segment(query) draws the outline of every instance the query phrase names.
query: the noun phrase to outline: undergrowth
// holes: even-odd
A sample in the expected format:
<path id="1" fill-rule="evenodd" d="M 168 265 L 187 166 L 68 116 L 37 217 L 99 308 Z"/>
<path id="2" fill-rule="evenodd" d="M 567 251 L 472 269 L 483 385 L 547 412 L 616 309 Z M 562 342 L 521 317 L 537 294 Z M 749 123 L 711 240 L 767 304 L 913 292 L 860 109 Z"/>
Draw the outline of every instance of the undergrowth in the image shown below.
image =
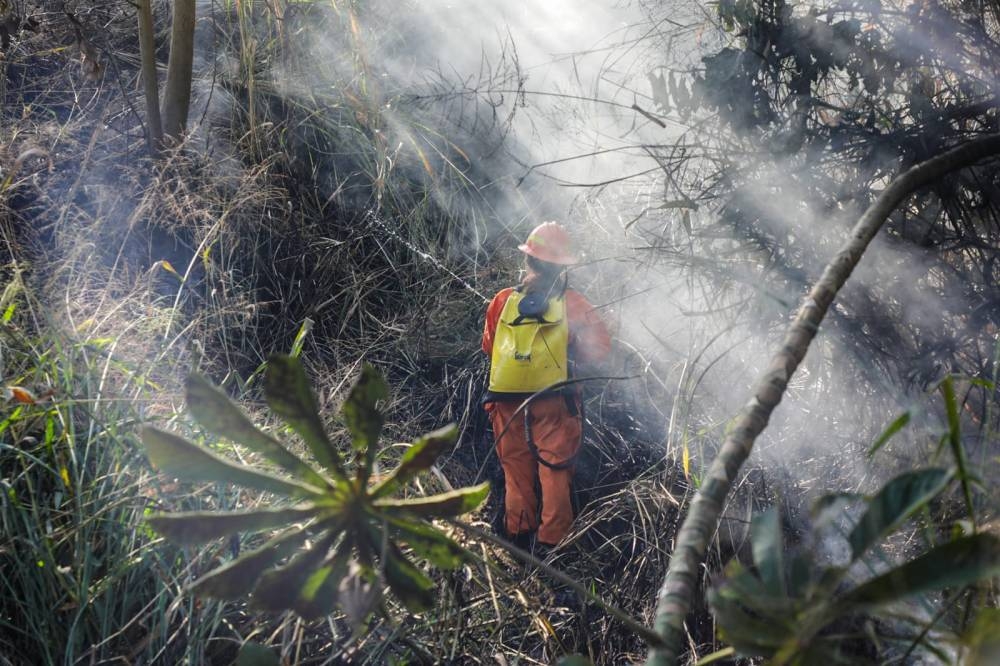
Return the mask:
<path id="1" fill-rule="evenodd" d="M 163 395 L 166 363 L 142 366 L 123 360 L 113 350 L 120 339 L 93 337 L 84 330 L 61 334 L 31 290 L 6 291 L 6 312 L 1 327 L 4 380 L 10 385 L 0 428 L 0 482 L 4 486 L 0 507 L 3 537 L 0 541 L 0 579 L 3 591 L 0 649 L 11 663 L 54 663 L 99 662 L 115 657 L 146 660 L 200 660 L 211 648 L 210 638 L 218 629 L 219 606 L 177 597 L 189 573 L 170 553 L 154 547 L 157 539 L 142 523 L 161 488 L 135 445 L 135 426 L 150 417 L 153 394 Z"/>
<path id="2" fill-rule="evenodd" d="M 92 83 L 64 65 L 78 55 L 72 49 L 52 52 L 48 34 L 70 39 L 71 29 L 59 13 L 33 7 L 49 33 L 22 33 L 3 66 L 8 84 L 3 114 L 18 130 L 2 136 L 6 182 L 0 201 L 9 265 L 21 269 L 28 288 L 5 334 L 22 336 L 5 348 L 5 382 L 55 394 L 14 411 L 3 432 L 2 477 L 15 493 L 5 498 L 4 567 L 3 653 L 14 663 L 77 663 L 121 658 L 147 662 L 229 663 L 244 642 L 269 646 L 291 663 L 477 660 L 479 654 L 543 664 L 571 651 L 589 653 L 598 664 L 641 654 L 643 643 L 600 610 L 570 608 L 536 568 L 518 565 L 492 542 L 466 537 L 465 546 L 496 564 L 446 574 L 434 612 L 382 620 L 357 633 L 343 613 L 313 622 L 192 598 L 184 590 L 200 573 L 258 544 L 246 537 L 196 551 L 163 545 L 142 523 L 149 510 L 248 509 L 268 499 L 210 484 L 186 489 L 152 473 L 135 443 L 139 422 L 187 429 L 178 381 L 189 369 L 201 369 L 256 413 L 264 360 L 299 344 L 324 414 L 334 414 L 363 358 L 377 363 L 394 388 L 387 402 L 387 437 L 400 442 L 452 420 L 459 424 L 460 442 L 421 483 L 427 493 L 499 478 L 479 399 L 486 373 L 478 344 L 484 300 L 517 273 L 509 243 L 532 226 L 502 194 L 505 183 L 492 183 L 490 155 L 504 135 L 503 119 L 477 118 L 476 106 L 445 109 L 411 101 L 406 88 L 376 69 L 370 39 L 387 49 L 403 49 L 402 36 L 380 36 L 347 5 L 324 3 L 267 4 L 235 2 L 213 14 L 219 69 L 201 74 L 218 85 L 196 92 L 206 114 L 187 142 L 155 164 L 145 157 L 137 110 L 136 62 L 120 55 L 137 51 L 125 30 L 88 34 L 107 61 L 102 79 Z M 582 516 L 572 541 L 548 559 L 582 579 L 589 589 L 641 617 L 650 610 L 646 596 L 665 560 L 676 501 L 658 503 L 673 492 L 650 453 L 656 438 L 636 440 L 629 392 L 598 390 L 589 399 L 602 428 L 592 431 L 588 476 L 579 483 Z M 97 7 L 77 3 L 73 9 L 86 28 L 131 19 L 126 3 Z M 338 36 L 342 49 L 323 60 L 311 56 L 306 27 Z M 488 532 L 501 503 L 497 496 L 472 525 Z M 648 563 L 631 569 L 628 586 L 619 585 L 616 570 L 627 561 Z M 235 446 L 226 452 L 251 461 L 255 455 Z M 343 425 L 330 421 L 331 435 L 341 435 Z"/>
<path id="3" fill-rule="evenodd" d="M 199 550 L 163 545 L 142 521 L 150 510 L 250 509 L 270 498 L 211 484 L 182 487 L 151 471 L 136 442 L 140 422 L 175 428 L 244 462 L 260 462 L 244 448 L 210 441 L 184 418 L 179 379 L 193 368 L 209 376 L 274 433 L 281 427 L 260 414 L 262 371 L 268 355 L 297 348 L 317 389 L 319 407 L 331 436 L 345 434 L 335 415 L 364 359 L 376 365 L 389 381 L 385 456 L 397 458 L 405 441 L 454 420 L 460 440 L 420 482 L 424 494 L 500 479 L 481 400 L 486 363 L 478 346 L 484 302 L 517 273 L 512 241 L 529 229 L 531 212 L 509 180 L 499 180 L 507 127 L 487 101 L 449 95 L 435 84 L 429 97 L 380 68 L 380 55 L 405 50 L 407 35 L 378 29 L 392 14 L 393 3 L 277 2 L 217 3 L 206 23 L 214 56 L 200 74 L 195 106 L 204 114 L 187 141 L 155 164 L 145 157 L 137 79 L 131 3 L 72 3 L 107 65 L 100 81 L 84 81 L 73 64 L 72 28 L 44 3 L 22 3 L 47 29 L 20 33 L 0 65 L 5 90 L 0 139 L 0 224 L 6 251 L 0 331 L 4 385 L 30 389 L 37 400 L 18 403 L 10 391 L 1 413 L 0 653 L 11 663 L 96 663 L 122 658 L 134 663 L 230 663 L 246 642 L 267 646 L 289 663 L 550 663 L 565 653 L 584 653 L 599 665 L 641 660 L 646 646 L 600 607 L 570 601 L 537 567 L 520 565 L 487 537 L 455 535 L 491 564 L 437 575 L 439 602 L 432 611 L 376 620 L 362 632 L 342 612 L 314 621 L 193 598 L 185 590 L 200 574 L 259 544 L 239 537 Z M 621 347 L 614 362 L 639 378 L 587 387 L 587 442 L 577 478 L 579 517 L 567 542 L 544 559 L 649 626 L 680 512 L 727 424 L 706 416 L 716 407 L 698 384 L 714 361 L 695 353 Z M 750 518 L 781 495 L 792 541 L 807 491 L 774 470 L 753 470 L 740 481 L 706 569 L 717 572 L 734 554 L 748 557 Z M 816 454 L 823 490 L 852 475 L 851 449 Z M 700 655 L 718 648 L 711 616 L 702 604 L 689 623 L 690 643 Z M 598 266 L 573 277 L 610 302 L 619 292 Z M 497 521 L 499 495 L 471 523 L 487 533 Z M 315 56 L 320 33 L 334 43 Z"/>

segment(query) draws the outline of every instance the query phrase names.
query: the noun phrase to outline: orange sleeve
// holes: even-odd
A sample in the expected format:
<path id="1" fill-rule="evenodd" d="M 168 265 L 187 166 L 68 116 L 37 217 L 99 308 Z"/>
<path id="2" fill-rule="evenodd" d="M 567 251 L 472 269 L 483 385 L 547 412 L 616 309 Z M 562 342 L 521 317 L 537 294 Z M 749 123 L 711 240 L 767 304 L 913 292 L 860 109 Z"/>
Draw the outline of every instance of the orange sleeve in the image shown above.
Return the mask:
<path id="1" fill-rule="evenodd" d="M 611 346 L 611 336 L 607 325 L 602 316 L 588 300 L 578 292 L 570 290 L 566 292 L 567 310 L 567 315 L 569 322 L 573 353 L 577 360 L 586 363 L 594 363 L 599 362 L 606 358 L 610 352 Z"/>
<path id="2" fill-rule="evenodd" d="M 482 351 L 488 355 L 491 355 L 497 326 L 500 316 L 511 292 L 514 288 L 507 288 L 502 290 L 495 295 L 487 308 L 481 345 Z"/>

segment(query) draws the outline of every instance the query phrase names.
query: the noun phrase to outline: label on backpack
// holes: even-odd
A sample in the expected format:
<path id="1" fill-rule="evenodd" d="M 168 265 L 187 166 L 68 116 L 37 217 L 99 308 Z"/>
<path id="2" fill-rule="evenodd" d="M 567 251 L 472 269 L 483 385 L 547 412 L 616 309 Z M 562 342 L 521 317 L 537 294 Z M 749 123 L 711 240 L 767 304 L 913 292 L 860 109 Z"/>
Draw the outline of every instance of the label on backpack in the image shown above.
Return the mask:
<path id="1" fill-rule="evenodd" d="M 524 294 L 514 290 L 507 299 L 497 324 L 491 359 L 489 391 L 500 393 L 535 393 L 568 378 L 568 353 L 569 331 L 566 315 L 565 299 L 561 297 L 549 299 L 547 308 L 540 318 L 523 316 L 518 309 Z"/>

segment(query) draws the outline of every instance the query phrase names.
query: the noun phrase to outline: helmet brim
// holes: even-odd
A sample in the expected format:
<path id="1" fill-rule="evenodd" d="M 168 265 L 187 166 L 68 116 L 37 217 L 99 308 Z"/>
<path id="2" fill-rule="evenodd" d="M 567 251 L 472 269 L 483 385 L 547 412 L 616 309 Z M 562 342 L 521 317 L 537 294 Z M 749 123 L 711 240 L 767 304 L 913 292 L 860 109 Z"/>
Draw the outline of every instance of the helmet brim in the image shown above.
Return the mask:
<path id="1" fill-rule="evenodd" d="M 526 244 L 521 244 L 517 247 L 520 251 L 541 261 L 561 265 L 574 265 L 580 261 L 576 256 L 570 255 L 558 255 L 540 254 L 537 250 Z"/>

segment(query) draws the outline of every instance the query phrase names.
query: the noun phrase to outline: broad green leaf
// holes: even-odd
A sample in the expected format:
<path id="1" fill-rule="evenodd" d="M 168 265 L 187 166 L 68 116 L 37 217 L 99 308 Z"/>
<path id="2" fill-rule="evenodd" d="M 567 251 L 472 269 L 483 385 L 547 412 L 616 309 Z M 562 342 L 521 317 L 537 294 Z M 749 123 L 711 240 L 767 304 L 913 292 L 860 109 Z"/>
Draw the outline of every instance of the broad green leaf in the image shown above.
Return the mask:
<path id="1" fill-rule="evenodd" d="M 441 454 L 453 446 L 457 438 L 458 428 L 452 424 L 417 439 L 404 453 L 397 468 L 384 480 L 369 493 L 374 500 L 390 494 L 420 473 L 429 469 Z"/>
<path id="2" fill-rule="evenodd" d="M 737 602 L 748 609 L 761 616 L 774 616 L 782 618 L 794 614 L 797 601 L 784 595 L 773 595 L 755 574 L 743 568 L 738 562 L 734 561 L 732 565 L 726 567 L 726 577 L 723 582 L 713 588 L 720 598 Z"/>
<path id="3" fill-rule="evenodd" d="M 192 512 L 156 515 L 149 518 L 147 522 L 159 533 L 171 541 L 183 545 L 193 545 L 205 543 L 215 539 L 246 531 L 257 531 L 270 528 L 285 527 L 293 523 L 309 519 L 317 513 L 317 509 L 311 505 L 293 508 L 265 509 L 243 512 Z"/>
<path id="4" fill-rule="evenodd" d="M 842 634 L 828 639 L 824 637 L 816 636 L 808 637 L 808 641 L 797 640 L 787 644 L 775 654 L 771 662 L 774 666 L 812 666 L 816 665 L 829 666 L 866 666 L 878 663 L 864 655 L 858 653 L 857 649 L 844 648 L 851 645 Z"/>
<path id="5" fill-rule="evenodd" d="M 468 554 L 461 546 L 433 526 L 420 522 L 386 516 L 385 519 L 388 524 L 391 535 L 398 540 L 408 545 L 416 555 L 443 569 L 454 569 L 458 567 L 468 559 Z"/>
<path id="6" fill-rule="evenodd" d="M 809 511 L 813 531 L 818 532 L 828 527 L 832 524 L 838 532 L 842 531 L 841 522 L 844 516 L 845 507 L 855 505 L 866 497 L 858 493 L 838 492 L 820 496 L 812 502 Z"/>
<path id="7" fill-rule="evenodd" d="M 242 645 L 237 655 L 236 662 L 236 666 L 281 666 L 281 661 L 279 655 L 273 650 L 256 643 L 249 642 Z"/>
<path id="8" fill-rule="evenodd" d="M 951 479 L 948 472 L 942 469 L 931 469 L 905 473 L 889 481 L 868 503 L 867 508 L 849 535 L 848 540 L 851 546 L 853 560 L 859 558 L 877 541 L 896 529 L 910 516 L 941 492 Z"/>
<path id="9" fill-rule="evenodd" d="M 288 450 L 274 438 L 258 430 L 253 424 L 223 391 L 213 385 L 204 377 L 198 374 L 191 374 L 186 381 L 187 405 L 196 420 L 211 433 L 242 444 L 264 456 L 290 473 L 319 488 L 329 487 L 329 483 L 299 458 Z"/>
<path id="10" fill-rule="evenodd" d="M 782 530 L 780 516 L 777 509 L 773 507 L 764 513 L 754 518 L 751 525 L 753 558 L 761 580 L 765 587 L 771 594 L 776 596 L 785 594 L 786 587 L 784 579 L 783 547 Z"/>
<path id="11" fill-rule="evenodd" d="M 309 535 L 305 529 L 296 529 L 278 536 L 256 549 L 238 558 L 207 574 L 193 584 L 191 590 L 194 594 L 223 599 L 236 599 L 250 593 L 263 571 L 296 551 Z"/>
<path id="12" fill-rule="evenodd" d="M 799 548 L 794 548 L 787 555 L 784 566 L 786 573 L 787 584 L 786 591 L 789 596 L 799 598 L 806 596 L 809 588 L 813 582 L 813 577 L 816 565 L 811 558 L 809 551 Z"/>
<path id="13" fill-rule="evenodd" d="M 868 456 L 871 457 L 895 435 L 905 427 L 911 421 L 911 414 L 908 410 L 894 420 L 880 435 L 871 446 L 868 452 Z"/>
<path id="14" fill-rule="evenodd" d="M 790 639 L 795 633 L 781 622 L 777 622 L 769 617 L 765 618 L 756 612 L 750 612 L 744 604 L 742 596 L 733 597 L 725 593 L 728 582 L 710 589 L 708 597 L 717 624 L 720 637 L 726 642 L 731 644 L 743 655 L 769 657 Z M 789 622 L 794 621 L 794 616 L 790 615 L 786 618 Z"/>
<path id="15" fill-rule="evenodd" d="M 378 441 L 384 421 L 377 407 L 378 400 L 388 397 L 388 388 L 383 379 L 371 365 L 365 364 L 359 379 L 352 389 L 342 409 L 343 416 L 352 438 L 352 444 L 359 457 L 358 477 L 363 485 L 367 482 L 378 448 Z"/>
<path id="16" fill-rule="evenodd" d="M 419 612 L 431 607 L 434 602 L 434 582 L 429 578 L 405 557 L 395 544 L 390 543 L 384 552 L 385 556 L 383 560 L 385 576 L 390 589 L 411 612 Z"/>
<path id="17" fill-rule="evenodd" d="M 347 574 L 351 550 L 351 544 L 350 540 L 345 540 L 338 547 L 335 553 L 319 568 L 310 575 L 302 586 L 298 597 L 293 605 L 293 609 L 302 617 L 308 620 L 317 618 L 330 614 L 338 600 L 338 593 L 341 583 Z"/>
<path id="18" fill-rule="evenodd" d="M 857 587 L 842 598 L 842 604 L 849 605 L 874 606 L 894 602 L 905 597 L 950 587 L 959 587 L 971 584 L 982 579 L 1000 575 L 1000 540 L 989 534 L 981 533 L 948 542 Z"/>
<path id="19" fill-rule="evenodd" d="M 269 359 L 265 377 L 265 395 L 268 405 L 301 436 L 318 461 L 338 479 L 346 478 L 340 455 L 327 436 L 320 418 L 318 405 L 304 370 L 299 360 L 288 356 L 276 355 Z"/>
<path id="20" fill-rule="evenodd" d="M 484 502 L 489 493 L 489 483 L 485 482 L 479 485 L 421 498 L 393 500 L 380 500 L 375 502 L 375 506 L 387 510 L 392 515 L 403 517 L 408 515 L 425 518 L 436 518 L 453 517 L 474 511 Z"/>
<path id="21" fill-rule="evenodd" d="M 314 496 L 319 492 L 312 487 L 232 463 L 183 438 L 147 425 L 141 432 L 141 438 L 150 460 L 155 467 L 166 474 L 185 481 L 209 481 L 226 482 L 288 496 Z"/>
<path id="22" fill-rule="evenodd" d="M 323 562 L 337 537 L 337 534 L 326 534 L 309 549 L 299 553 L 286 564 L 263 574 L 253 591 L 253 599 L 254 605 L 264 610 L 277 611 L 289 609 L 293 607 L 310 577 L 321 562 Z"/>

